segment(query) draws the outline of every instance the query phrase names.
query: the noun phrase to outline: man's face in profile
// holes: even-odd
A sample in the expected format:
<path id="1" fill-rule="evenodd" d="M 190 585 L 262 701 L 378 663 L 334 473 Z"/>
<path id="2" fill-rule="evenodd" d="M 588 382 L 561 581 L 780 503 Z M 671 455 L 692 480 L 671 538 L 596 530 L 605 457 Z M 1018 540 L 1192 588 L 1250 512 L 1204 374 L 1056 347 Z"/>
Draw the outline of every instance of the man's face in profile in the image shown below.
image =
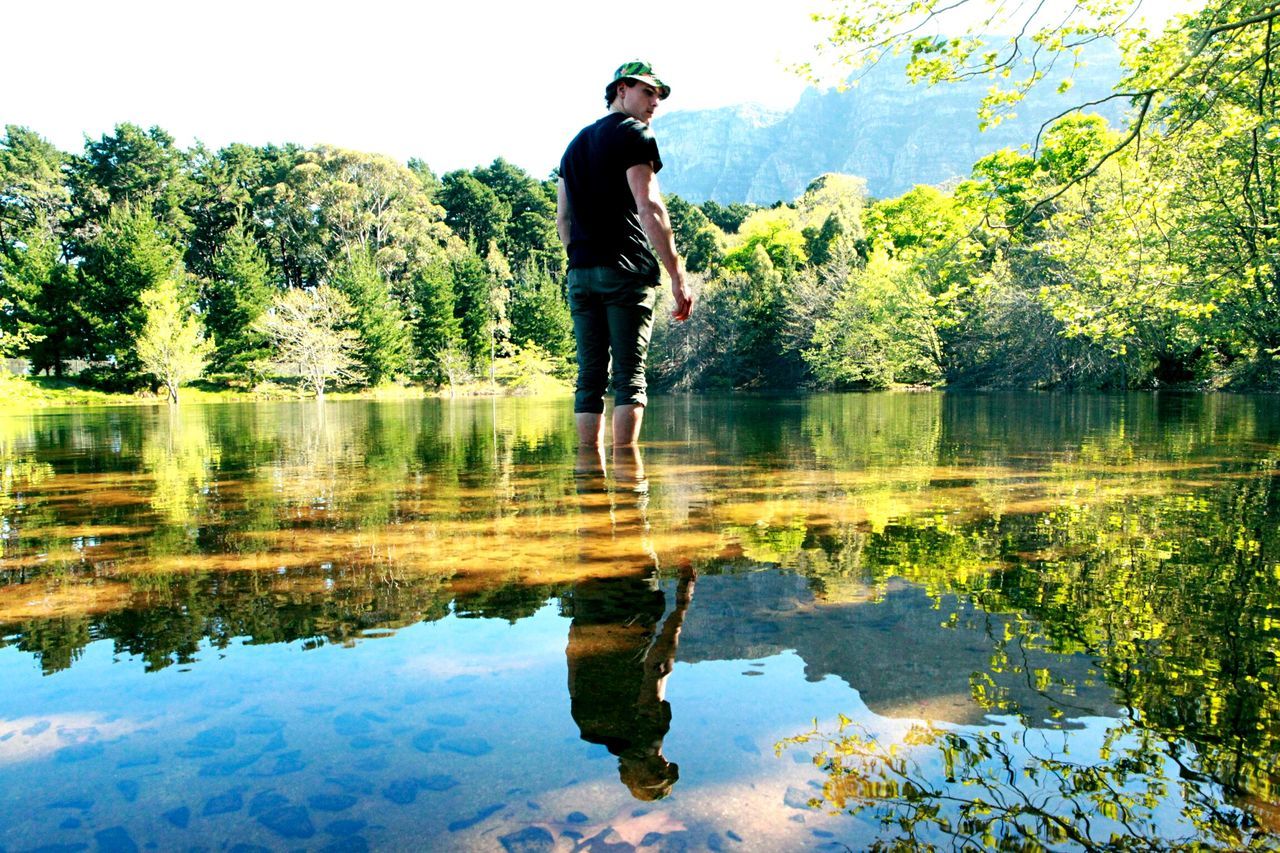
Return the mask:
<path id="1" fill-rule="evenodd" d="M 619 91 L 621 99 L 620 107 L 622 112 L 645 124 L 649 124 L 660 102 L 661 98 L 658 90 L 649 84 L 637 81 L 624 81 L 619 84 Z"/>

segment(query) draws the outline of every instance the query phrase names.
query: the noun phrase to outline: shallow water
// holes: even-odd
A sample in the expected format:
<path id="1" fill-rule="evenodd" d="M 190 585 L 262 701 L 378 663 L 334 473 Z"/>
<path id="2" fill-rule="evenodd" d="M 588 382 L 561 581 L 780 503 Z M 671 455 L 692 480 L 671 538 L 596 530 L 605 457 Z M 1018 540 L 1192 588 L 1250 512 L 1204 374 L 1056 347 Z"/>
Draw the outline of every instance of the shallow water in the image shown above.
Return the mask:
<path id="1" fill-rule="evenodd" d="M 1280 399 L 1263 397 L 878 394 L 784 398 L 654 400 L 640 454 L 579 453 L 566 402 L 513 400 L 248 404 L 0 415 L 0 799 L 0 849 L 504 849 L 863 849 L 873 845 L 1085 849 L 1121 838 L 1157 846 L 1279 844 L 1280 638 Z"/>

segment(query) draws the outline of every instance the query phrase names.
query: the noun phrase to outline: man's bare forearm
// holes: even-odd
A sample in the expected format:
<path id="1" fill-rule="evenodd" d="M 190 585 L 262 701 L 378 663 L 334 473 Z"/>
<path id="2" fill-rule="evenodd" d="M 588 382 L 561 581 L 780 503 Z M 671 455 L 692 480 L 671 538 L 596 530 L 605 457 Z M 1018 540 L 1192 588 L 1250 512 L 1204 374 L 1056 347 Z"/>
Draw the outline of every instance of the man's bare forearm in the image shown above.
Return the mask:
<path id="1" fill-rule="evenodd" d="M 559 238 L 567 252 L 570 243 L 572 215 L 566 187 L 563 178 L 557 180 L 557 210 L 556 225 Z"/>
<path id="2" fill-rule="evenodd" d="M 673 232 L 665 205 L 660 201 L 645 206 L 639 213 L 640 223 L 652 247 L 672 280 L 683 279 L 683 269 L 675 245 Z"/>

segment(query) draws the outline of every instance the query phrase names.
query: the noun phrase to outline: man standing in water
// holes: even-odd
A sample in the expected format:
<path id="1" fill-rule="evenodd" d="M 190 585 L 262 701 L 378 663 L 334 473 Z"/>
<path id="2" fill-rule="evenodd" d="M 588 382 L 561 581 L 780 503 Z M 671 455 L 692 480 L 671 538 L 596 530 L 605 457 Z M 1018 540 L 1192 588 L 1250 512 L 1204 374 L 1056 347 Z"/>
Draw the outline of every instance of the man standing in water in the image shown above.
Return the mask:
<path id="1" fill-rule="evenodd" d="M 687 320 L 693 303 L 676 250 L 669 218 L 655 178 L 662 165 L 656 141 L 648 125 L 659 104 L 671 92 L 646 62 L 632 61 L 618 67 L 605 92 L 608 114 L 579 132 L 566 149 L 559 168 L 557 230 L 569 254 L 568 297 L 574 325 L 578 368 L 574 410 L 580 444 L 598 446 L 604 436 L 603 399 L 611 368 L 615 400 L 613 415 L 613 443 L 617 446 L 633 445 L 639 436 L 646 399 L 645 361 L 652 328 L 660 261 L 670 278 L 675 320 Z"/>

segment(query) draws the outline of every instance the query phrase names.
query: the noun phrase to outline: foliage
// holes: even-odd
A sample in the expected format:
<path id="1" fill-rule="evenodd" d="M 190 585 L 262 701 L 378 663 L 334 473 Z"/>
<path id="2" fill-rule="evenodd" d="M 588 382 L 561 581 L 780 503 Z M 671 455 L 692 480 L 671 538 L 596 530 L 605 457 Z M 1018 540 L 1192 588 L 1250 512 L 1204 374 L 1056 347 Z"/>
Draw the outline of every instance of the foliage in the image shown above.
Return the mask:
<path id="1" fill-rule="evenodd" d="M 18 230 L 16 244 L 0 255 L 0 356 L 10 357 L 45 338 L 40 310 L 42 293 L 47 283 L 53 280 L 55 276 L 64 274 L 59 262 L 60 248 L 44 224 L 38 221 L 32 226 Z"/>
<path id="2" fill-rule="evenodd" d="M 398 303 L 393 299 L 388 284 L 380 273 L 370 251 L 357 249 L 339 265 L 332 278 L 332 286 L 346 297 L 354 310 L 353 328 L 360 342 L 358 359 L 362 367 L 362 373 L 371 384 L 377 385 L 405 372 L 409 363 L 411 341 L 409 328 Z"/>
<path id="3" fill-rule="evenodd" d="M 534 342 L 552 358 L 564 364 L 573 358 L 575 349 L 572 320 L 565 297 L 558 282 L 544 269 L 525 266 L 516 277 L 511 290 L 510 316 L 512 341 Z"/>
<path id="4" fill-rule="evenodd" d="M 511 207 L 492 189 L 467 172 L 459 170 L 447 174 L 443 177 L 440 199 L 447 211 L 445 221 L 461 238 L 474 246 L 485 247 L 505 234 L 505 223 L 511 219 Z"/>
<path id="5" fill-rule="evenodd" d="M 411 298 L 409 320 L 415 350 L 426 360 L 425 372 L 438 382 L 445 377 L 440 354 L 460 349 L 462 331 L 461 322 L 455 315 L 454 271 L 451 262 L 441 259 L 417 269 L 410 283 Z"/>
<path id="6" fill-rule="evenodd" d="M 186 237 L 192 225 L 185 209 L 193 190 L 185 153 L 176 147 L 173 137 L 157 126 L 146 130 L 128 123 L 116 125 L 113 134 L 105 134 L 97 141 L 87 139 L 84 154 L 71 158 L 68 165 L 69 184 L 75 205 L 79 239 L 91 239 L 96 225 L 106 219 L 111 211 L 123 205 L 140 215 L 150 217 L 165 240 L 175 244 Z"/>
<path id="7" fill-rule="evenodd" d="M 213 262 L 211 278 L 205 282 L 201 302 L 206 326 L 217 346 L 213 361 L 216 368 L 235 375 L 252 376 L 254 367 L 266 354 L 266 343 L 260 333 L 254 330 L 254 322 L 267 308 L 275 291 L 269 280 L 269 266 L 254 237 L 244 225 L 236 224 L 226 235 Z"/>
<path id="8" fill-rule="evenodd" d="M 708 200 L 701 205 L 700 209 L 709 221 L 724 232 L 730 234 L 735 234 L 744 220 L 753 212 L 758 209 L 758 206 L 739 202 L 733 202 L 727 205 L 722 205 L 712 200 Z"/>
<path id="9" fill-rule="evenodd" d="M 833 0 L 819 16 L 829 31 L 826 56 L 853 65 L 905 50 L 907 72 L 920 81 L 992 80 L 982 119 L 994 123 L 1032 87 L 1067 81 L 1084 45 L 1107 38 L 1122 43 L 1125 77 L 1113 98 L 1135 107 L 1121 127 L 1079 111 L 1050 122 L 1021 150 L 1000 150 L 978 160 L 967 179 L 870 202 L 861 178 L 833 173 L 817 176 L 799 196 L 767 207 L 666 197 L 677 247 L 699 288 L 699 306 L 689 324 L 670 324 L 659 309 L 650 364 L 654 389 L 877 388 L 903 384 L 960 387 L 1115 388 L 1280 386 L 1280 266 L 1277 262 L 1277 171 L 1275 6 L 1255 0 L 1210 0 L 1156 34 L 1133 28 L 1131 0 L 1079 0 L 1053 21 L 1035 3 L 1000 7 L 1024 32 L 1021 40 L 990 36 L 984 15 L 966 32 L 942 37 L 948 8 L 972 7 L 975 1 Z M 412 372 L 433 383 L 484 372 L 496 383 L 496 364 L 529 341 L 559 360 L 569 359 L 569 325 L 562 298 L 565 257 L 555 234 L 555 183 L 534 178 L 504 159 L 437 177 L 427 164 L 325 146 L 177 147 L 165 131 L 122 124 L 75 155 L 64 154 L 27 128 L 7 127 L 0 151 L 0 324 L 10 351 L 59 376 L 71 358 L 93 362 L 92 373 L 119 388 L 137 387 L 136 338 L 142 323 L 141 294 L 166 278 L 198 277 L 200 311 L 217 343 L 218 379 L 253 382 L 266 347 L 255 318 L 279 291 L 338 285 L 355 305 L 364 382 Z"/>
<path id="10" fill-rule="evenodd" d="M 497 343 L 498 321 L 494 313 L 495 299 L 502 285 L 496 276 L 499 271 L 472 252 L 468 251 L 457 256 L 452 262 L 455 302 L 455 316 L 459 319 L 462 344 L 473 370 L 480 373 L 491 365 Z"/>
<path id="11" fill-rule="evenodd" d="M 855 387 L 888 388 L 898 384 L 935 384 L 941 375 L 941 347 L 931 312 L 929 295 L 908 266 L 877 250 L 863 268 L 853 273 L 838 291 L 829 315 L 816 323 L 812 345 L 804 350 L 804 357 L 822 383 L 835 387 Z"/>
<path id="12" fill-rule="evenodd" d="M 101 230 L 86 246 L 84 264 L 80 267 L 83 294 L 78 301 L 80 312 L 87 322 L 85 350 L 92 359 L 108 361 L 118 382 L 131 383 L 140 370 L 135 343 L 145 321 L 145 311 L 140 295 L 169 279 L 183 280 L 185 275 L 179 251 L 164 235 L 161 224 L 147 211 L 127 202 L 112 207 Z"/>
<path id="13" fill-rule="evenodd" d="M 509 392 L 518 396 L 543 396 L 548 394 L 565 393 L 569 390 L 567 384 L 556 377 L 563 372 L 564 364 L 562 359 L 556 357 L 532 342 L 528 342 L 523 346 L 513 346 L 510 354 L 496 362 L 495 373 L 498 380 Z"/>
<path id="14" fill-rule="evenodd" d="M 69 158 L 46 140 L 25 127 L 6 125 L 4 138 L 0 142 L 0 247 L 7 251 L 20 239 L 17 235 L 30 232 L 35 228 L 55 229 L 65 217 L 70 201 L 70 192 L 61 173 Z"/>
<path id="15" fill-rule="evenodd" d="M 718 229 L 701 209 L 674 195 L 667 195 L 664 200 L 667 207 L 678 253 L 684 259 L 686 270 L 699 274 L 718 264 L 723 260 L 722 238 Z"/>
<path id="16" fill-rule="evenodd" d="M 358 360 L 360 348 L 359 335 L 350 327 L 356 313 L 348 299 L 338 290 L 328 285 L 309 290 L 290 290 L 274 298 L 270 307 L 255 323 L 255 327 L 272 341 L 278 360 L 288 365 L 294 365 L 319 399 L 323 399 L 327 382 L 333 380 L 356 381 L 361 377 Z"/>
<path id="17" fill-rule="evenodd" d="M 510 213 L 496 239 L 499 250 L 513 267 L 535 264 L 556 272 L 562 271 L 563 254 L 555 224 L 556 191 L 553 181 L 537 181 L 506 160 L 498 158 L 489 166 L 473 170 L 472 175 L 483 185 L 491 190 Z M 477 236 L 477 245 L 488 245 Z"/>
<path id="18" fill-rule="evenodd" d="M 193 311 L 191 304 L 182 298 L 178 282 L 172 279 L 165 279 L 141 295 L 140 300 L 145 313 L 145 322 L 137 338 L 138 358 L 143 370 L 156 377 L 166 387 L 170 403 L 177 403 L 180 386 L 198 377 L 203 371 L 214 348 L 214 342 L 205 338 L 203 325 Z"/>

